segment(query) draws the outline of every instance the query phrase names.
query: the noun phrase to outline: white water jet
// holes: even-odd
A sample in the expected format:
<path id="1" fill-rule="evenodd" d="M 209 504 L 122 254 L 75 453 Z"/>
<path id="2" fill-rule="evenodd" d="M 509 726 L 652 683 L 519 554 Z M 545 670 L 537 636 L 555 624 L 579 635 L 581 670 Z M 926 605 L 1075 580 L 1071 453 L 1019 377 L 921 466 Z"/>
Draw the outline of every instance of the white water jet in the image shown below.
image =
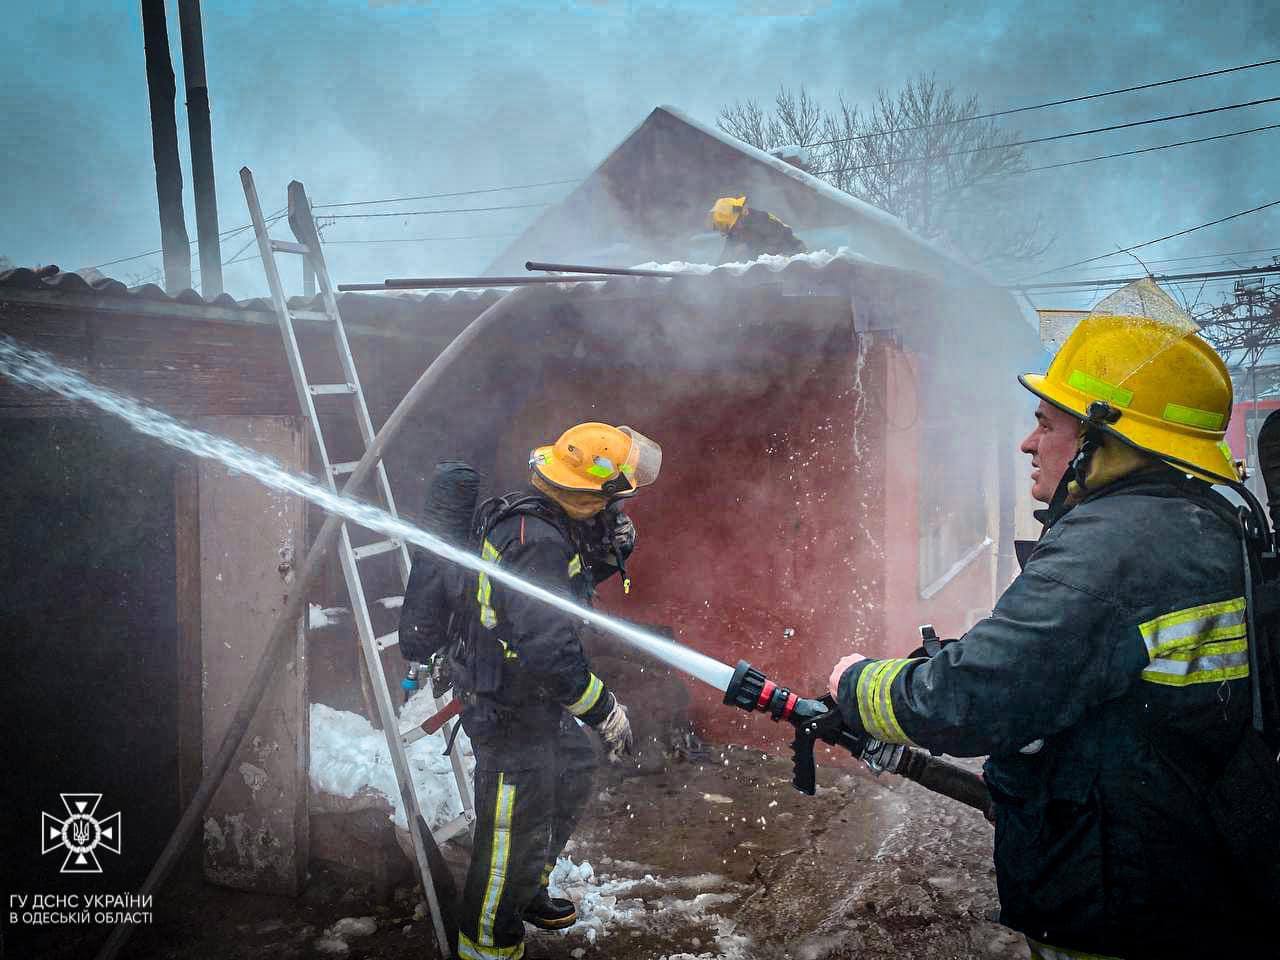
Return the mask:
<path id="1" fill-rule="evenodd" d="M 251 476 L 268 487 L 297 495 L 358 525 L 413 544 L 470 569 L 487 573 L 489 577 L 590 623 L 662 661 L 724 692 L 735 669 L 703 654 L 576 603 L 452 545 L 433 534 L 393 516 L 373 504 L 340 495 L 306 477 L 289 472 L 272 459 L 226 439 L 183 424 L 167 414 L 147 407 L 129 396 L 94 384 L 78 373 L 61 365 L 46 353 L 20 344 L 8 336 L 0 336 L 0 372 L 15 382 L 88 403 L 105 412 L 123 418 L 134 430 L 202 458 L 216 460 L 229 467 Z"/>

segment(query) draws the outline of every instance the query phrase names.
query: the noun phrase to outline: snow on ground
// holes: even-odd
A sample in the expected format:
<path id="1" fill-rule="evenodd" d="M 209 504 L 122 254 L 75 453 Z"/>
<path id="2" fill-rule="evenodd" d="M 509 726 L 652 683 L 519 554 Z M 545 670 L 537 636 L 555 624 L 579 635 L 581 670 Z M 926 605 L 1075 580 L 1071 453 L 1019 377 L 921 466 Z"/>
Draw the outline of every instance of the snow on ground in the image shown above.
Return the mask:
<path id="1" fill-rule="evenodd" d="M 674 954 L 661 960 L 748 960 L 751 939 L 736 932 L 736 923 L 713 912 L 714 908 L 739 901 L 743 886 L 717 874 L 707 873 L 683 877 L 662 877 L 646 871 L 641 877 L 605 872 L 597 873 L 590 862 L 574 863 L 569 857 L 560 857 L 548 883 L 553 896 L 567 897 L 576 903 L 579 916 L 578 922 L 559 936 L 583 939 L 592 946 L 611 936 L 629 936 L 648 930 L 664 932 L 694 921 L 713 930 L 704 952 Z M 646 870 L 646 865 L 604 857 L 601 864 L 615 869 Z M 695 948 L 701 950 L 704 945 L 695 941 Z"/>
<path id="2" fill-rule="evenodd" d="M 312 704 L 310 718 L 311 785 L 315 792 L 349 799 L 370 792 L 385 797 L 392 806 L 396 826 L 408 828 L 384 734 L 358 714 L 334 709 L 323 704 Z M 449 757 L 442 755 L 447 742 L 441 730 L 410 745 L 406 751 L 424 817 L 433 829 L 446 823 L 462 812 Z M 432 699 L 427 693 L 419 693 L 406 704 L 400 718 L 401 730 L 420 723 L 437 711 Z M 469 776 L 473 776 L 474 758 L 467 735 L 460 731 L 452 749 L 459 752 Z"/>
<path id="3" fill-rule="evenodd" d="M 707 274 L 718 269 L 725 269 L 740 275 L 756 264 L 762 264 L 773 270 L 780 270 L 795 262 L 803 262 L 819 268 L 823 267 L 837 259 L 858 260 L 863 258 L 845 246 L 841 246 L 833 251 L 826 249 L 792 255 L 782 255 L 764 254 L 752 261 L 731 262 L 718 265 L 680 261 L 661 263 L 651 261 L 634 265 L 631 269 L 657 270 L 661 271 L 696 274 Z"/>
<path id="4" fill-rule="evenodd" d="M 322 608 L 319 604 L 311 603 L 308 607 L 308 625 L 310 629 L 320 629 L 340 623 L 349 618 L 350 612 L 348 608 L 340 607 Z"/>

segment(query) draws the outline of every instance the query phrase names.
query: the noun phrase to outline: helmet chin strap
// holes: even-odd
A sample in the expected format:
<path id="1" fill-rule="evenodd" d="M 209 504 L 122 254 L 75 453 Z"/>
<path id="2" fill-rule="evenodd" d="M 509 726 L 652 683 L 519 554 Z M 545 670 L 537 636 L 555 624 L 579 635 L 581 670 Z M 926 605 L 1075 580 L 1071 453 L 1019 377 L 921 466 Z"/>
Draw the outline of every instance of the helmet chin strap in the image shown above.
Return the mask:
<path id="1" fill-rule="evenodd" d="M 1083 431 L 1080 445 L 1059 486 L 1074 481 L 1080 494 L 1084 495 L 1091 492 L 1086 481 L 1092 458 L 1102 445 L 1105 435 L 1101 428 L 1102 424 L 1117 422 L 1121 412 L 1104 401 L 1094 401 L 1089 404 L 1086 417 L 1083 422 Z"/>

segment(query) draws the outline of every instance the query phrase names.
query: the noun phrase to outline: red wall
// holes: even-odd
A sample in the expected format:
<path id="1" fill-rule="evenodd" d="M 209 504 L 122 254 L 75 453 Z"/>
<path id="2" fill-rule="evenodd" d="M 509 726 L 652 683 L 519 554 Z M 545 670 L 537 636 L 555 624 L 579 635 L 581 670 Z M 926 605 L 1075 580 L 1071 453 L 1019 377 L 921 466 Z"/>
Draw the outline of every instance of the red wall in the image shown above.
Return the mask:
<path id="1" fill-rule="evenodd" d="M 727 664 L 746 658 L 773 679 L 806 695 L 820 694 L 834 661 L 855 649 L 872 656 L 902 656 L 919 643 L 915 625 L 932 617 L 943 634 L 959 633 L 968 609 L 991 603 L 991 569 L 984 557 L 929 602 L 919 600 L 917 475 L 920 467 L 918 417 L 900 414 L 918 408 L 917 384 L 908 355 L 885 340 L 868 346 L 860 366 L 853 348 L 822 357 L 778 357 L 768 376 L 730 373 L 665 373 L 659 378 L 629 369 L 586 378 L 547 372 L 538 396 L 521 411 L 504 439 L 500 461 L 523 463 L 531 446 L 586 418 L 633 425 L 663 446 L 661 478 L 627 507 L 639 530 L 637 549 L 629 565 L 633 591 L 625 598 L 616 579 L 602 586 L 598 606 L 634 622 L 672 628 L 679 641 Z M 700 735 L 711 740 L 786 750 L 790 738 L 767 718 L 726 708 L 711 687 L 690 678 L 693 720 Z M 597 388 L 599 383 L 612 384 L 606 397 Z"/>

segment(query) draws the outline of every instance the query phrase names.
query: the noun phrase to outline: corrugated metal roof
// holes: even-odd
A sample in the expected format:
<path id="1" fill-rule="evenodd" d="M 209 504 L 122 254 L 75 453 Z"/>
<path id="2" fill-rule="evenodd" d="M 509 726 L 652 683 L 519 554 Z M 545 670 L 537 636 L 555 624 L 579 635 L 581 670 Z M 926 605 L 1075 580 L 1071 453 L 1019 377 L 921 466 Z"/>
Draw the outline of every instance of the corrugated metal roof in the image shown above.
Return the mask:
<path id="1" fill-rule="evenodd" d="M 238 301 L 226 293 L 207 300 L 197 291 L 189 289 L 172 296 L 153 283 L 130 287 L 117 280 L 106 278 L 89 281 L 76 272 L 60 272 L 45 276 L 31 269 L 21 267 L 0 272 L 0 299 L 10 299 L 23 292 L 57 293 L 72 296 L 87 296 L 128 299 L 141 303 L 162 304 L 180 304 L 187 307 L 216 309 L 219 313 L 226 310 L 271 312 L 272 307 L 269 298 L 254 298 Z M 406 307 L 427 308 L 439 305 L 462 306 L 472 304 L 482 310 L 508 293 L 505 289 L 434 291 L 424 294 L 409 292 L 390 294 L 343 293 L 338 295 L 339 308 L 346 314 L 350 307 L 363 316 L 376 311 L 380 303 L 390 302 L 398 312 Z M 318 294 L 315 298 L 291 297 L 289 303 L 298 309 L 321 308 Z"/>

